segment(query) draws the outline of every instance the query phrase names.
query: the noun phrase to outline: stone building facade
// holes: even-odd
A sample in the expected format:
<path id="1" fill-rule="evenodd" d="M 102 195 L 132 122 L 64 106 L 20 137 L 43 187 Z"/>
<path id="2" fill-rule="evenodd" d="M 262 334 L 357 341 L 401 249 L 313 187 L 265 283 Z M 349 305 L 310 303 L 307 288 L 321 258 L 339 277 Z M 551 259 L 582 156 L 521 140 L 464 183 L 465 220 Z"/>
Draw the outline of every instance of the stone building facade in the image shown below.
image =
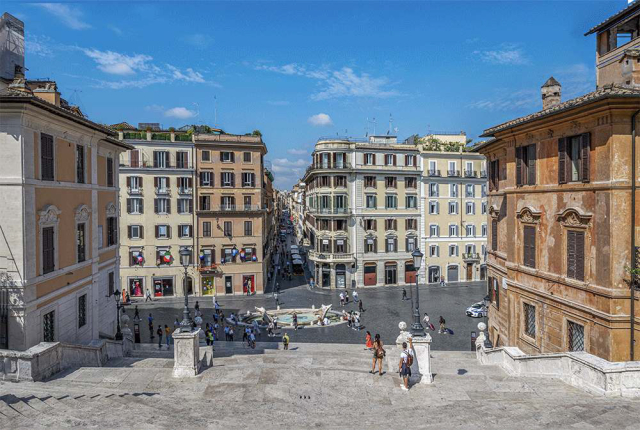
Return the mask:
<path id="1" fill-rule="evenodd" d="M 633 239 L 639 245 L 637 203 L 632 207 L 632 193 L 639 197 L 631 174 L 640 179 L 640 169 L 632 154 L 632 144 L 638 150 L 637 134 L 640 103 L 640 81 L 634 78 L 621 84 L 619 78 L 621 71 L 617 63 L 603 64 L 612 51 L 598 50 L 598 89 L 572 100 L 556 103 L 539 112 L 487 129 L 484 134 L 492 139 L 475 148 L 486 157 L 489 168 L 489 208 L 488 220 L 490 235 L 488 258 L 489 293 L 492 301 L 489 312 L 489 335 L 494 345 L 516 346 L 528 354 L 582 350 L 611 361 L 637 360 L 640 349 L 633 340 L 639 336 L 638 302 L 632 299 L 630 286 L 635 280 L 629 270 L 637 266 L 631 251 Z M 637 23 L 640 6 L 637 2 L 589 32 L 598 34 L 598 45 L 611 33 L 613 26 Z M 615 48 L 623 62 L 638 39 L 636 30 L 631 41 Z"/>

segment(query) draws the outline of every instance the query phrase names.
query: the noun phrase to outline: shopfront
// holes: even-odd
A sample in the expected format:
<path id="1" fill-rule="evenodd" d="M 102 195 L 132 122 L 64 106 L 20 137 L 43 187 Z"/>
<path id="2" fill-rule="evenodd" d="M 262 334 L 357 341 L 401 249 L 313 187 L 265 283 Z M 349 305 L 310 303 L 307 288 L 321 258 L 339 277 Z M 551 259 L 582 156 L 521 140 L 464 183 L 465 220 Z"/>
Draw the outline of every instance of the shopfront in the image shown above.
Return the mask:
<path id="1" fill-rule="evenodd" d="M 253 275 L 243 275 L 243 293 L 246 294 L 249 292 L 250 294 L 254 294 L 255 292 L 255 276 Z"/>
<path id="2" fill-rule="evenodd" d="M 388 285 L 393 285 L 397 284 L 397 264 L 394 262 L 387 262 L 389 263 L 385 263 L 385 284 Z"/>
<path id="3" fill-rule="evenodd" d="M 154 297 L 173 296 L 174 294 L 174 281 L 173 277 L 154 277 L 153 279 Z"/>
<path id="4" fill-rule="evenodd" d="M 129 293 L 131 297 L 144 297 L 144 283 L 145 277 L 129 277 L 128 279 Z"/>
<path id="5" fill-rule="evenodd" d="M 215 277 L 213 276 L 202 276 L 201 281 L 201 290 L 203 295 L 215 295 Z"/>
<path id="6" fill-rule="evenodd" d="M 377 263 L 365 263 L 364 268 L 364 286 L 375 286 L 377 283 Z"/>
<path id="7" fill-rule="evenodd" d="M 336 267 L 336 288 L 346 288 L 346 265 L 344 264 L 337 264 Z"/>
<path id="8" fill-rule="evenodd" d="M 408 284 L 414 284 L 416 281 L 416 271 L 414 266 L 413 261 L 407 261 L 405 264 L 405 283 Z"/>

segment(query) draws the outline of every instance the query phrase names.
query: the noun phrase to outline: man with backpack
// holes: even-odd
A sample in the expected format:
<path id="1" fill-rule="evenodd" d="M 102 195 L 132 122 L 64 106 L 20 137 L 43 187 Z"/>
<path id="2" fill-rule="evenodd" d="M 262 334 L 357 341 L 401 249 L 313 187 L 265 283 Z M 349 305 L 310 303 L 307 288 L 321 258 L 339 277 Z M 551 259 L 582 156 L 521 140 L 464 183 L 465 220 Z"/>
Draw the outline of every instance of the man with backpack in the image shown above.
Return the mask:
<path id="1" fill-rule="evenodd" d="M 402 389 L 408 392 L 409 386 L 409 378 L 411 375 L 411 368 L 414 359 L 413 352 L 412 341 L 409 337 L 409 347 L 407 347 L 407 343 L 405 342 L 402 343 L 403 350 L 401 354 L 399 365 L 399 371 L 400 375 L 403 379 L 403 384 Z"/>

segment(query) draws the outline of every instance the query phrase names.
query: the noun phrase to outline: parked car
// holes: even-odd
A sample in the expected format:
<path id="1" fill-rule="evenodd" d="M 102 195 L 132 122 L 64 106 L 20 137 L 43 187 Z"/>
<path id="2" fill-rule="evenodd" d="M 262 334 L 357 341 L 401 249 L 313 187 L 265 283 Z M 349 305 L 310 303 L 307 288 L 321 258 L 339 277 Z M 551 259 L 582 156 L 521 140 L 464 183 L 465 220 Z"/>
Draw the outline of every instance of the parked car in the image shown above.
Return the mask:
<path id="1" fill-rule="evenodd" d="M 466 309 L 466 315 L 473 318 L 478 318 L 487 316 L 487 310 L 483 302 L 477 302 Z"/>

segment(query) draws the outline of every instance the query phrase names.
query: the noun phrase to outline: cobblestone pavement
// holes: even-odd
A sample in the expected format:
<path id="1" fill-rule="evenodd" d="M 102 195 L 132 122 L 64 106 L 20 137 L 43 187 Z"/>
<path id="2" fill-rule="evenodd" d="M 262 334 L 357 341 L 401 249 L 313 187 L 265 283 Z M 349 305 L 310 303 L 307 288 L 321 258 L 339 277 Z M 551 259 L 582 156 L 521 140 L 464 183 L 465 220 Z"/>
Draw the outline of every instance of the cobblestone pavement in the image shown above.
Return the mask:
<path id="1" fill-rule="evenodd" d="M 204 370 L 196 378 L 172 379 L 171 374 L 173 364 L 168 351 L 159 351 L 147 344 L 132 357 L 110 362 L 107 367 L 69 370 L 44 383 L 0 383 L 0 428 L 23 429 L 59 428 L 63 427 L 161 429 L 190 428 L 294 428 L 381 429 L 394 428 L 465 429 L 638 429 L 640 400 L 596 397 L 552 379 L 522 378 L 510 377 L 497 367 L 478 365 L 473 352 L 433 352 L 434 384 L 415 384 L 408 393 L 400 390 L 400 379 L 390 366 L 384 376 L 370 375 L 371 353 L 358 345 L 293 343 L 289 351 L 282 351 L 275 343 L 259 343 L 255 350 L 246 349 L 237 342 L 216 345 L 213 366 Z"/>

